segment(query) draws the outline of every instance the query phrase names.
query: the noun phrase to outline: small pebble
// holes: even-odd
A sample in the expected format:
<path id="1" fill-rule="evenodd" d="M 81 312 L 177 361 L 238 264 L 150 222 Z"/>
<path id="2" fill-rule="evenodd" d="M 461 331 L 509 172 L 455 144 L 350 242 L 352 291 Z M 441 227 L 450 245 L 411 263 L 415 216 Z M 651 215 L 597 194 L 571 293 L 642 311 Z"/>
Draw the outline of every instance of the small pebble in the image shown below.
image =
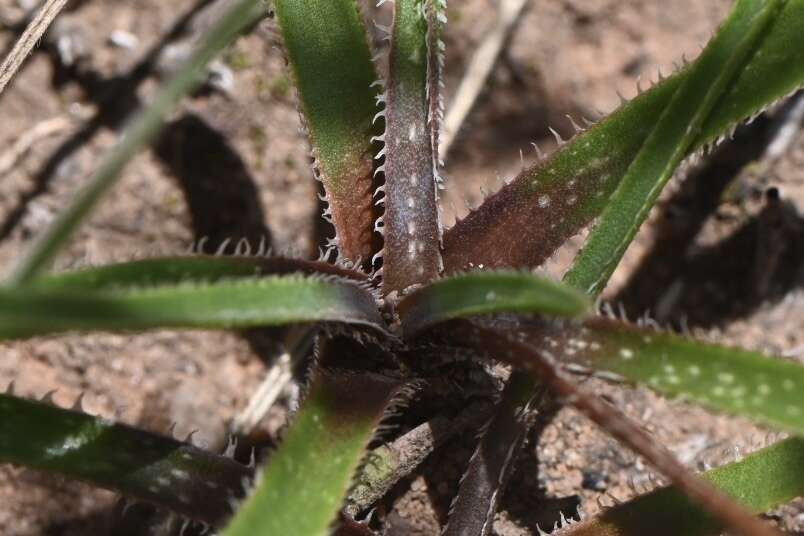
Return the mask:
<path id="1" fill-rule="evenodd" d="M 139 44 L 139 38 L 135 35 L 129 32 L 121 30 L 115 30 L 108 36 L 108 43 L 115 47 L 127 50 L 135 49 Z"/>
<path id="2" fill-rule="evenodd" d="M 607 476 L 601 472 L 593 471 L 584 471 L 582 478 L 582 486 L 584 489 L 598 491 L 604 491 L 608 488 Z"/>

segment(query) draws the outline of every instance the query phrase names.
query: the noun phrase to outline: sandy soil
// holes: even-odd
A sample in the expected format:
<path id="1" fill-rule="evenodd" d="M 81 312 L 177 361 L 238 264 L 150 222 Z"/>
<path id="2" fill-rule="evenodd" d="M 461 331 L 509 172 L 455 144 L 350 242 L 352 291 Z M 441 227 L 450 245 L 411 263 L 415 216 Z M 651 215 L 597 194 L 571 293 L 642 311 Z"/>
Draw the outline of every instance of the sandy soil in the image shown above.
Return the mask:
<path id="1" fill-rule="evenodd" d="M 277 45 L 276 30 L 269 20 L 228 50 L 222 61 L 233 77 L 227 91 L 206 91 L 188 100 L 172 118 L 158 145 L 138 158 L 59 261 L 60 267 L 104 263 L 184 250 L 205 235 L 213 249 L 227 237 L 268 238 L 276 251 L 312 257 L 320 240 L 315 190 L 292 92 Z M 522 167 L 535 159 L 532 141 L 549 151 L 554 144 L 548 125 L 569 137 L 572 131 L 565 114 L 593 116 L 618 104 L 617 90 L 632 97 L 636 78 L 655 79 L 659 68 L 667 73 L 683 53 L 694 55 L 727 11 L 730 1 L 570 0 L 532 1 L 447 160 L 448 189 L 443 200 L 447 224 L 481 202 L 480 187 L 490 190 Z M 800 358 L 804 304 L 797 289 L 799 275 L 779 270 L 768 282 L 758 276 L 757 260 L 766 257 L 759 215 L 764 204 L 758 192 L 775 185 L 794 209 L 804 204 L 804 137 L 770 174 L 741 182 L 740 196 L 723 194 L 736 151 L 724 151 L 721 164 L 693 169 L 691 181 L 675 183 L 617 271 L 609 297 L 622 302 L 632 316 L 659 307 L 662 321 L 726 343 Z M 114 142 L 127 113 L 154 92 L 159 75 L 127 76 L 194 3 L 188 0 L 92 0 L 65 15 L 60 24 L 84 55 L 71 67 L 62 64 L 52 46 L 35 54 L 0 101 L 0 158 L 16 139 L 40 124 L 60 118 L 67 126 L 39 140 L 0 176 L 0 267 L 8 268 L 89 175 L 99 156 Z M 56 402 L 67 406 L 83 391 L 89 411 L 161 432 L 176 421 L 179 435 L 198 428 L 198 438 L 215 449 L 225 439 L 228 423 L 245 405 L 273 355 L 270 337 L 243 337 L 235 334 L 158 332 L 135 336 L 63 336 L 0 346 L 0 387 L 14 379 L 19 393 L 36 397 L 57 388 Z M 518 466 L 494 529 L 503 536 L 526 535 L 557 520 L 559 512 L 593 514 L 613 496 L 622 500 L 651 485 L 649 469 L 575 412 L 566 408 L 532 441 Z M 122 517 L 114 494 L 20 470 L 0 466 L 0 533 L 8 535 L 145 534 L 152 531 L 144 516 Z M 629 390 L 590 379 L 588 386 L 609 397 L 692 467 L 723 462 L 765 443 L 767 432 L 743 421 L 719 416 L 639 390 Z M 437 535 L 472 447 L 471 437 L 455 440 L 434 454 L 415 475 L 399 484 L 385 502 L 390 534 Z M 488 29 L 493 8 L 490 0 L 457 0 L 450 3 L 446 79 L 448 104 L 472 53 Z M 782 241 L 783 266 L 800 266 L 798 213 Z M 804 530 L 804 509 L 792 504 L 778 516 L 782 527 Z M 14 22 L 22 15 L 16 0 L 0 0 L 0 20 Z M 274 434 L 284 417 L 281 407 L 264 422 L 265 434 Z M 111 44 L 113 31 L 135 36 L 130 49 Z M 570 259 L 572 244 L 550 264 L 556 272 Z M 0 31 L 0 45 L 7 49 L 15 34 Z"/>

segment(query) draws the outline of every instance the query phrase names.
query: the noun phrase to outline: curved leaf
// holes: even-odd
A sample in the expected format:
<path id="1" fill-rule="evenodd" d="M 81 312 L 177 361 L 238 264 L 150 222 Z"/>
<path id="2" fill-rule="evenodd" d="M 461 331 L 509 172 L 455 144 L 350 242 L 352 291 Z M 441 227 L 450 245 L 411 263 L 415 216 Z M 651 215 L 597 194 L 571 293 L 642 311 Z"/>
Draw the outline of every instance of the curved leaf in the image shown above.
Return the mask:
<path id="1" fill-rule="evenodd" d="M 398 389 L 399 383 L 390 379 L 370 374 L 335 373 L 324 371 L 313 382 L 309 394 L 279 448 L 271 458 L 255 489 L 223 534 L 227 536 L 282 536 L 293 534 L 316 536 L 329 534 L 329 530 L 343 501 L 365 449 L 387 405 Z"/>
<path id="2" fill-rule="evenodd" d="M 686 67 L 624 105 L 604 120 L 578 136 L 549 157 L 521 173 L 514 181 L 486 200 L 484 204 L 445 233 L 443 259 L 448 273 L 461 271 L 474 265 L 528 267 L 539 266 L 562 244 L 600 214 L 660 116 L 688 76 L 690 69 Z M 690 154 L 728 134 L 741 122 L 804 85 L 804 47 L 798 46 L 804 27 L 804 0 L 788 0 L 757 49 L 703 125 L 699 136 L 690 148 Z"/>
<path id="3" fill-rule="evenodd" d="M 560 400 L 573 406 L 622 444 L 646 460 L 664 475 L 697 504 L 719 519 L 730 531 L 747 536 L 779 536 L 779 532 L 767 524 L 755 518 L 731 498 L 709 483 L 690 472 L 661 444 L 656 442 L 647 432 L 618 409 L 601 398 L 587 392 L 574 381 L 566 377 L 560 365 L 548 351 L 534 348 L 515 333 L 500 330 L 491 322 L 482 319 L 475 322 L 464 320 L 455 321 L 446 335 L 458 344 L 479 350 L 485 356 L 504 361 L 532 374 L 534 379 L 549 387 Z"/>
<path id="4" fill-rule="evenodd" d="M 13 283 L 27 283 L 48 267 L 52 260 L 104 195 L 116 182 L 127 163 L 158 134 L 165 117 L 183 97 L 194 89 L 202 79 L 202 74 L 205 67 L 222 49 L 266 12 L 261 0 L 239 0 L 228 9 L 205 34 L 198 48 L 173 79 L 164 86 L 151 103 L 138 114 L 133 122 L 122 135 L 120 140 L 107 155 L 87 185 L 49 227 L 11 277 Z"/>
<path id="5" fill-rule="evenodd" d="M 779 14 L 784 4 L 783 0 L 738 0 L 730 15 L 716 35 L 693 65 L 689 68 L 684 80 L 664 110 L 601 214 L 600 218 L 565 277 L 568 283 L 594 296 L 601 292 L 669 179 L 688 152 L 716 103 L 728 90 L 729 83 L 733 81 Z"/>
<path id="6" fill-rule="evenodd" d="M 724 527 L 673 487 L 660 489 L 613 507 L 596 517 L 553 533 L 557 536 L 641 536 L 648 534 L 655 536 L 716 536 L 722 533 Z M 804 441 L 793 437 L 753 453 L 742 460 L 706 472 L 702 476 L 718 488 L 734 498 L 753 513 L 759 514 L 804 494 Z"/>
<path id="7" fill-rule="evenodd" d="M 331 275 L 364 282 L 369 278 L 363 273 L 338 267 L 329 263 L 281 258 L 207 256 L 206 255 L 153 258 L 65 272 L 43 277 L 33 282 L 36 288 L 75 290 L 123 289 L 129 287 L 144 287 L 194 282 L 199 283 L 210 283 L 224 279 L 254 277 L 268 275 L 283 275 L 296 273 L 307 275 Z"/>
<path id="8" fill-rule="evenodd" d="M 529 327 L 523 323 L 523 332 L 534 347 L 548 351 L 560 362 L 574 363 L 600 370 L 612 372 L 632 381 L 641 383 L 665 395 L 679 396 L 713 409 L 750 418 L 804 436 L 804 365 L 763 356 L 757 353 L 697 342 L 680 337 L 597 317 L 580 325 Z"/>
<path id="9" fill-rule="evenodd" d="M 478 271 L 463 274 L 440 280 L 413 293 L 398 305 L 405 335 L 411 336 L 438 323 L 461 317 L 506 312 L 527 312 L 566 317 L 580 316 L 589 310 L 589 304 L 585 297 L 576 290 L 526 272 L 501 271 L 495 272 L 483 272 Z"/>
<path id="10" fill-rule="evenodd" d="M 0 393 L 0 463 L 10 463 L 59 474 L 123 493 L 128 496 L 155 504 L 196 520 L 216 525 L 224 521 L 231 513 L 230 500 L 242 497 L 245 492 L 243 485 L 252 475 L 252 470 L 230 459 L 200 450 L 189 444 L 74 411 L 70 411 Z"/>
<path id="11" fill-rule="evenodd" d="M 385 160 L 382 167 L 385 175 L 385 190 L 383 224 L 384 243 L 383 252 L 383 290 L 385 294 L 395 291 L 401 292 L 413 285 L 426 283 L 436 278 L 441 271 L 440 240 L 441 232 L 437 209 L 437 131 L 440 118 L 437 106 L 440 90 L 438 81 L 440 70 L 437 36 L 441 24 L 437 16 L 437 0 L 396 0 L 394 21 L 389 58 L 389 75 L 385 97 L 386 107 Z"/>
<path id="12" fill-rule="evenodd" d="M 304 322 L 343 322 L 368 326 L 383 331 L 383 324 L 372 295 L 354 283 L 318 278 L 306 278 L 298 276 L 272 276 L 262 278 L 221 281 L 213 284 L 193 283 L 114 291 L 82 292 L 78 290 L 27 288 L 0 288 L 0 339 L 21 338 L 68 331 L 125 330 L 140 330 L 160 328 L 191 328 L 214 329 L 241 328 Z"/>
<path id="13" fill-rule="evenodd" d="M 316 162 L 316 171 L 325 188 L 332 220 L 337 232 L 336 242 L 342 255 L 353 261 L 370 259 L 372 234 L 374 225 L 373 204 L 373 155 L 371 138 L 374 133 L 372 122 L 379 109 L 375 103 L 376 90 L 371 87 L 378 78 L 372 62 L 365 28 L 355 0 L 275 0 L 274 4 L 288 57 L 299 95 Z"/>

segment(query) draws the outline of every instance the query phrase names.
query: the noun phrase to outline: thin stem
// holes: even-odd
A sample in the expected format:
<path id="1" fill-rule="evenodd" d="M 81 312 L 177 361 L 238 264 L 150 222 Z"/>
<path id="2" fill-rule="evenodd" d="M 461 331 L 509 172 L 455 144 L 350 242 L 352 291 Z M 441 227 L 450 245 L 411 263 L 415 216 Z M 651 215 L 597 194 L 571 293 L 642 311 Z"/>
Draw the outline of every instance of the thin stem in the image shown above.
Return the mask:
<path id="1" fill-rule="evenodd" d="M 51 24 L 65 6 L 68 0 L 47 0 L 34 18 L 29 24 L 8 55 L 0 66 L 0 95 L 17 72 L 26 58 L 40 40 Z"/>
<path id="2" fill-rule="evenodd" d="M 105 159 L 86 187 L 45 232 L 11 277 L 11 282 L 17 284 L 28 283 L 48 267 L 56 255 L 104 195 L 116 182 L 125 166 L 160 130 L 165 117 L 183 97 L 197 87 L 205 66 L 242 31 L 258 19 L 264 11 L 260 0 L 241 0 L 226 12 L 208 34 L 193 55 L 176 75 L 157 95 L 152 104 L 138 114 L 134 121 Z"/>

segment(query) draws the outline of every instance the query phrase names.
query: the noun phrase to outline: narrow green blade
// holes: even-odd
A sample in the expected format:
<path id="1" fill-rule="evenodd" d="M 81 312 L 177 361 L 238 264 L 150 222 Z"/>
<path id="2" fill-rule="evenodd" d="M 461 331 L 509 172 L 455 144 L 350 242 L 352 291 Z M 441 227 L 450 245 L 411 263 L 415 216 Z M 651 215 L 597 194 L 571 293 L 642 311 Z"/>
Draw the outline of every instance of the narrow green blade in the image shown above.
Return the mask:
<path id="1" fill-rule="evenodd" d="M 203 69 L 222 49 L 265 13 L 261 0 L 239 0 L 210 28 L 196 51 L 171 81 L 167 83 L 150 104 L 137 115 L 134 121 L 125 131 L 120 140 L 107 155 L 85 188 L 68 206 L 39 239 L 12 276 L 12 283 L 27 283 L 48 267 L 56 255 L 105 194 L 116 182 L 125 166 L 158 134 L 165 117 L 183 97 L 194 89 L 202 79 Z"/>
<path id="2" fill-rule="evenodd" d="M 371 122 L 379 110 L 375 100 L 378 90 L 371 86 L 379 79 L 372 63 L 365 27 L 355 0 L 275 0 L 274 5 L 299 96 L 316 163 L 316 171 L 325 188 L 331 217 L 337 232 L 336 242 L 342 255 L 353 261 L 370 259 L 372 235 L 374 226 L 373 203 L 373 154 L 371 137 L 376 132 Z"/>
<path id="3" fill-rule="evenodd" d="M 647 534 L 658 536 L 716 536 L 722 533 L 724 527 L 673 487 L 657 490 L 611 508 L 597 517 L 553 533 L 557 536 L 640 536 Z M 759 514 L 804 494 L 804 441 L 794 437 L 753 453 L 742 460 L 707 472 L 703 476 L 718 488 L 734 498 L 753 513 Z"/>
<path id="4" fill-rule="evenodd" d="M 131 331 L 162 328 L 215 329 L 241 328 L 305 322 L 342 322 L 367 326 L 383 331 L 383 325 L 373 296 L 355 283 L 321 278 L 294 276 L 272 276 L 220 281 L 212 284 L 192 283 L 127 290 L 90 292 L 75 290 L 28 288 L 0 288 L 0 339 L 22 338 L 71 331 Z"/>
<path id="5" fill-rule="evenodd" d="M 535 267 L 541 265 L 555 250 L 600 214 L 661 115 L 689 75 L 688 66 L 625 104 L 607 118 L 576 137 L 549 157 L 523 172 L 513 181 L 445 233 L 443 257 L 446 271 L 452 273 L 482 264 L 488 267 Z M 730 133 L 737 125 L 804 85 L 804 47 L 799 46 L 800 36 L 804 34 L 804 0 L 787 0 L 780 16 L 776 17 L 758 48 L 704 123 L 700 134 L 690 148 L 691 153 Z"/>
<path id="6" fill-rule="evenodd" d="M 677 336 L 597 317 L 580 325 L 554 326 L 523 330 L 535 347 L 550 353 L 560 362 L 575 363 L 595 369 L 612 372 L 632 381 L 643 384 L 665 395 L 678 396 L 716 410 L 746 417 L 800 435 L 804 435 L 804 366 L 752 352 L 693 341 Z"/>
<path id="7" fill-rule="evenodd" d="M 685 79 L 661 115 L 608 203 L 565 279 L 570 284 L 594 296 L 601 292 L 667 182 L 690 149 L 719 99 L 725 94 L 780 14 L 784 4 L 783 0 L 738 0 L 728 18 L 698 59 L 689 69 Z"/>
<path id="8" fill-rule="evenodd" d="M 85 481 L 101 487 L 121 492 L 129 497 L 149 502 L 197 520 L 216 525 L 221 524 L 232 512 L 228 501 L 244 496 L 244 483 L 253 475 L 250 469 L 228 458 L 202 451 L 188 444 L 74 411 L 70 411 L 0 393 L 0 463 L 11 463 Z"/>
<path id="9" fill-rule="evenodd" d="M 571 288 L 526 272 L 496 271 L 467 273 L 440 280 L 410 295 L 399 304 L 399 310 L 403 323 L 403 330 L 406 336 L 411 336 L 438 323 L 462 317 L 507 312 L 526 312 L 565 317 L 580 316 L 589 310 L 589 302 L 582 294 Z"/>
<path id="10" fill-rule="evenodd" d="M 661 444 L 656 442 L 646 431 L 615 407 L 601 398 L 588 392 L 562 370 L 561 365 L 549 351 L 529 344 L 525 335 L 505 328 L 498 322 L 514 319 L 481 319 L 455 321 L 443 334 L 447 339 L 453 339 L 453 343 L 475 349 L 484 357 L 504 361 L 533 375 L 535 379 L 547 386 L 561 400 L 572 405 L 623 445 L 647 461 L 697 504 L 719 519 L 730 532 L 747 536 L 779 536 L 778 532 L 765 522 L 758 520 L 749 512 L 730 497 L 709 483 L 690 472 Z"/>
<path id="11" fill-rule="evenodd" d="M 152 258 L 60 273 L 42 277 L 33 283 L 37 288 L 44 289 L 80 290 L 124 289 L 134 287 L 146 287 L 194 282 L 199 283 L 210 283 L 226 279 L 255 277 L 259 276 L 296 274 L 313 275 L 317 274 L 337 276 L 358 281 L 366 281 L 368 277 L 360 272 L 340 268 L 328 263 L 281 258 L 205 256 L 196 256 Z"/>
<path id="12" fill-rule="evenodd" d="M 270 460 L 255 490 L 239 510 L 237 515 L 223 534 L 227 536 L 284 536 L 289 535 L 322 536 L 327 534 L 345 497 L 353 477 L 376 426 L 400 384 L 390 379 L 370 374 L 332 373 L 324 371 L 314 380 L 308 396 L 279 448 Z"/>

